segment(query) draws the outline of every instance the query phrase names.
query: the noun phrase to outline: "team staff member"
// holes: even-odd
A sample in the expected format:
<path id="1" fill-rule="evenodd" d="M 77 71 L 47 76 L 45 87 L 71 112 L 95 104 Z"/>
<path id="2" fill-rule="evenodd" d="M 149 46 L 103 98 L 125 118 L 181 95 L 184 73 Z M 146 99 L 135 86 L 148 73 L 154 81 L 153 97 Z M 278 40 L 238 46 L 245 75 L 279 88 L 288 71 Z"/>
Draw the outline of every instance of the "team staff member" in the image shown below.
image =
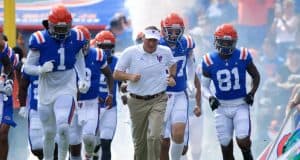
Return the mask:
<path id="1" fill-rule="evenodd" d="M 117 64 L 113 77 L 118 80 L 128 81 L 128 85 L 127 89 L 130 94 L 128 101 L 129 110 L 132 123 L 132 133 L 134 144 L 134 160 L 158 160 L 160 157 L 160 139 L 162 134 L 163 122 L 166 107 L 167 97 L 165 93 L 167 86 L 173 86 L 176 84 L 174 77 L 176 74 L 176 64 L 173 56 L 171 50 L 167 47 L 162 46 L 157 44 L 160 38 L 159 28 L 158 30 L 155 26 L 150 26 L 145 29 L 142 44 L 132 46 L 126 49 L 123 53 Z M 166 71 L 167 67 L 169 75 L 167 75 Z"/>

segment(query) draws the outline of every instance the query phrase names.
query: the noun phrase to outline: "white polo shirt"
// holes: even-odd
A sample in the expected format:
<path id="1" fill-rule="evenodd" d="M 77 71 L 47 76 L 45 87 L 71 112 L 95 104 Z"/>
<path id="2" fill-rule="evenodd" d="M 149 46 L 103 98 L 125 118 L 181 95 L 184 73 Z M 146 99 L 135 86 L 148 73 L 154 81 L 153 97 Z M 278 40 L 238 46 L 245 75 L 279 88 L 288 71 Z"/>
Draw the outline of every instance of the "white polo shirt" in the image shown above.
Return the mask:
<path id="1" fill-rule="evenodd" d="M 119 59 L 116 66 L 116 70 L 125 72 L 133 74 L 141 74 L 141 79 L 136 82 L 129 81 L 128 84 L 127 90 L 131 93 L 144 96 L 145 95 L 151 95 L 159 93 L 166 90 L 167 84 L 167 69 L 176 62 L 170 49 L 167 47 L 158 44 L 156 51 L 152 53 L 145 52 L 143 48 L 143 44 L 140 44 L 126 48 Z"/>

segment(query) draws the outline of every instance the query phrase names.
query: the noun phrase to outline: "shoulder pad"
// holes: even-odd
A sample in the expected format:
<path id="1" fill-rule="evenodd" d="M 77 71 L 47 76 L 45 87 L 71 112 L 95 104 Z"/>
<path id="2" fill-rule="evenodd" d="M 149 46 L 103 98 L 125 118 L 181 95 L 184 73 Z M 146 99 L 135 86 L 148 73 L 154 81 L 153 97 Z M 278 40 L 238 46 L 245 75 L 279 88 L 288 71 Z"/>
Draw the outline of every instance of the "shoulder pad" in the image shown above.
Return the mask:
<path id="1" fill-rule="evenodd" d="M 248 50 L 247 48 L 241 47 L 240 51 L 240 55 L 239 59 L 242 60 L 246 60 L 248 56 L 249 51 Z"/>
<path id="2" fill-rule="evenodd" d="M 102 54 L 104 54 L 102 49 L 96 48 L 95 47 L 96 51 L 96 60 L 99 61 L 103 61 L 103 59 L 104 55 Z"/>
<path id="3" fill-rule="evenodd" d="M 209 53 L 205 54 L 203 57 L 203 62 L 207 65 L 205 66 L 210 66 L 214 63 L 213 62 L 211 58 Z"/>
<path id="4" fill-rule="evenodd" d="M 189 35 L 183 35 L 183 39 L 185 40 L 186 44 L 186 48 L 192 49 L 195 48 L 195 44 L 193 38 Z"/>
<path id="5" fill-rule="evenodd" d="M 71 33 L 73 30 L 76 34 L 76 40 L 80 41 L 84 41 L 85 39 L 83 34 L 80 30 L 76 29 L 71 29 Z"/>
<path id="6" fill-rule="evenodd" d="M 33 33 L 33 37 L 34 37 L 38 45 L 39 44 L 45 43 L 45 39 L 44 34 L 40 31 L 35 31 L 37 32 Z"/>

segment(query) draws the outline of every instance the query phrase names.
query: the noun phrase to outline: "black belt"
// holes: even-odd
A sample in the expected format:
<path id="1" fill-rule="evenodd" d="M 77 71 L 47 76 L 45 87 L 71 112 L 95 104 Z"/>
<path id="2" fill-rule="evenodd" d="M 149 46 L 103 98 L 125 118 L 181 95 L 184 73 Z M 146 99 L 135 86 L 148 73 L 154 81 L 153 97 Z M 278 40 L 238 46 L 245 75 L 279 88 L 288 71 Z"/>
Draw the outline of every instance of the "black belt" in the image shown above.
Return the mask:
<path id="1" fill-rule="evenodd" d="M 130 96 L 136 99 L 149 100 L 153 99 L 162 95 L 165 94 L 165 91 L 162 91 L 162 92 L 152 95 L 146 95 L 144 96 L 138 95 L 131 93 L 130 92 Z"/>

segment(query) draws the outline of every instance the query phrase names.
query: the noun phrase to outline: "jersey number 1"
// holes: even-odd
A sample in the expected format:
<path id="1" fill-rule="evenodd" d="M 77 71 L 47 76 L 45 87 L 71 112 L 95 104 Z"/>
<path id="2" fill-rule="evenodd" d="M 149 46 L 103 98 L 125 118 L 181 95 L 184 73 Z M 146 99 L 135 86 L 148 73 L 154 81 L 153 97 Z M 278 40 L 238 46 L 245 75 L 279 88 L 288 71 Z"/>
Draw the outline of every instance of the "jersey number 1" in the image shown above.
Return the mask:
<path id="1" fill-rule="evenodd" d="M 65 49 L 64 48 L 60 48 L 58 49 L 59 59 L 59 65 L 57 66 L 57 70 L 65 70 L 66 69 L 65 62 Z"/>
<path id="2" fill-rule="evenodd" d="M 238 68 L 236 67 L 235 66 L 232 70 L 224 69 L 218 71 L 217 74 L 217 79 L 219 83 L 218 84 L 220 90 L 223 91 L 228 91 L 232 89 L 235 90 L 240 89 L 239 78 Z M 231 79 L 233 78 L 230 76 L 233 76 L 234 82 L 233 82 L 234 84 L 233 85 Z"/>

